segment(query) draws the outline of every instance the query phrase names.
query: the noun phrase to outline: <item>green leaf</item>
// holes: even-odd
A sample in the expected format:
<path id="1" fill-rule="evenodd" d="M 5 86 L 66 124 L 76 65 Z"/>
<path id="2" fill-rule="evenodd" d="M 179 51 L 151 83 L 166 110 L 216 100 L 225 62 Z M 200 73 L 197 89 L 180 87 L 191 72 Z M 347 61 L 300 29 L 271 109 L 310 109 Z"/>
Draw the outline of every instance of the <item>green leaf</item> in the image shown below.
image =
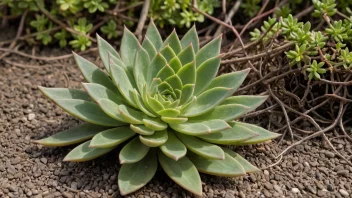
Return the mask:
<path id="1" fill-rule="evenodd" d="M 176 134 L 180 140 L 184 143 L 188 150 L 189 150 L 203 157 L 210 159 L 214 159 L 221 160 L 225 159 L 225 156 L 223 151 L 220 147 L 207 142 L 205 142 L 201 140 L 196 137 L 191 136 L 182 134 L 180 133 L 176 133 Z"/>
<path id="2" fill-rule="evenodd" d="M 168 64 L 169 64 L 169 65 L 174 71 L 176 73 L 182 68 L 182 64 L 180 60 L 176 55 L 173 59 L 172 58 Z"/>
<path id="3" fill-rule="evenodd" d="M 221 105 L 232 104 L 240 104 L 249 107 L 248 111 L 246 112 L 252 111 L 258 107 L 264 102 L 265 102 L 268 97 L 268 96 L 250 95 L 239 95 L 237 96 L 233 96 L 226 99 L 221 103 Z"/>
<path id="4" fill-rule="evenodd" d="M 119 93 L 121 92 L 114 92 L 103 86 L 99 84 L 91 83 L 83 83 L 82 82 L 83 86 L 93 100 L 97 102 L 98 101 L 101 99 L 108 99 L 112 101 L 117 104 L 124 104 L 125 102 L 123 96 Z"/>
<path id="5" fill-rule="evenodd" d="M 195 62 L 193 61 L 183 66 L 177 73 L 181 80 L 184 85 L 189 84 L 195 84 L 196 80 L 196 69 Z"/>
<path id="6" fill-rule="evenodd" d="M 149 37 L 145 37 L 143 43 L 142 42 L 142 47 L 146 50 L 149 56 L 149 58 L 151 58 L 155 57 L 156 53 L 157 55 L 157 50 L 155 48 L 153 44 L 148 38 Z"/>
<path id="7" fill-rule="evenodd" d="M 118 184 L 120 192 L 120 194 L 124 196 L 131 193 L 136 191 L 146 185 L 154 176 L 157 170 L 158 163 L 157 160 L 155 151 L 151 150 L 150 150 L 146 156 L 141 160 L 135 163 L 128 164 L 124 164 L 122 165 L 118 175 Z"/>
<path id="8" fill-rule="evenodd" d="M 187 148 L 186 147 L 175 135 L 172 131 L 169 131 L 168 134 L 168 139 L 164 144 L 160 146 L 160 150 L 167 156 L 171 158 L 176 161 L 185 156 L 187 152 Z"/>
<path id="9" fill-rule="evenodd" d="M 183 66 L 184 65 L 185 65 L 191 62 L 195 61 L 195 57 L 194 50 L 192 45 L 190 45 L 185 48 L 184 49 L 184 50 L 180 52 L 177 56 L 181 62 Z"/>
<path id="10" fill-rule="evenodd" d="M 168 62 L 177 55 L 175 53 L 169 45 L 166 46 L 162 49 L 160 51 L 161 54 L 166 60 Z"/>
<path id="11" fill-rule="evenodd" d="M 208 159 L 202 156 L 200 156 L 194 153 L 189 152 L 188 155 L 189 158 L 193 163 L 196 167 L 199 172 L 205 173 L 211 175 L 227 177 L 244 176 L 246 173 L 244 169 L 238 161 L 236 160 L 230 155 L 226 153 L 224 155 L 224 160 Z"/>
<path id="12" fill-rule="evenodd" d="M 109 116 L 112 118 L 122 122 L 127 122 L 125 123 L 129 122 L 123 118 L 121 114 L 118 110 L 118 104 L 108 99 L 101 99 L 97 101 L 97 103 L 102 110 Z"/>
<path id="13" fill-rule="evenodd" d="M 172 124 L 178 124 L 186 122 L 188 119 L 189 118 L 174 117 L 161 117 L 161 121 L 162 120 L 167 123 Z"/>
<path id="14" fill-rule="evenodd" d="M 171 76 L 173 76 L 175 74 L 172 68 L 167 64 L 168 65 L 166 65 L 160 70 L 156 76 L 156 78 L 160 78 L 161 80 L 162 81 L 163 81 Z"/>
<path id="15" fill-rule="evenodd" d="M 130 127 L 133 131 L 141 135 L 150 135 L 154 134 L 155 131 L 146 127 L 145 125 L 135 125 L 131 124 Z"/>
<path id="16" fill-rule="evenodd" d="M 47 97 L 50 99 L 54 100 L 65 99 L 78 99 L 87 101 L 91 101 L 91 99 L 89 95 L 85 92 L 80 90 L 65 88 L 48 88 L 40 86 L 38 86 L 39 90 Z"/>
<path id="17" fill-rule="evenodd" d="M 228 93 L 232 91 L 233 90 L 226 88 L 218 87 L 206 91 L 201 94 L 198 96 L 193 104 L 184 109 L 184 112 L 180 115 L 187 117 L 193 117 L 201 115 L 208 112 L 222 102 L 228 95 Z"/>
<path id="18" fill-rule="evenodd" d="M 148 54 L 143 48 L 143 47 L 139 45 L 139 47 L 137 50 L 135 59 L 134 64 L 134 68 L 133 73 L 134 71 L 134 77 L 136 81 L 137 86 L 139 90 L 139 92 L 142 92 L 143 90 L 143 86 L 146 82 L 147 78 L 148 67 L 150 63 L 150 60 Z"/>
<path id="19" fill-rule="evenodd" d="M 119 157 L 120 162 L 121 164 L 134 163 L 139 161 L 143 159 L 147 154 L 150 148 L 141 142 L 138 137 L 135 137 L 134 139 L 129 142 L 124 146 L 120 152 Z"/>
<path id="20" fill-rule="evenodd" d="M 134 100 L 133 95 L 133 90 L 134 88 L 131 83 L 127 75 L 126 71 L 119 67 L 114 65 L 111 65 L 111 71 L 112 77 L 120 92 L 129 104 L 134 107 L 137 108 L 137 106 Z"/>
<path id="21" fill-rule="evenodd" d="M 194 52 L 195 54 L 198 53 L 199 47 L 199 43 L 198 34 L 194 25 L 183 37 L 181 40 L 182 49 L 184 49 L 191 44 L 192 44 L 193 48 L 194 48 Z"/>
<path id="22" fill-rule="evenodd" d="M 235 145 L 242 145 L 255 144 L 267 141 L 267 140 L 274 139 L 282 135 L 280 134 L 271 132 L 267 130 L 252 124 L 250 124 L 239 122 L 234 122 L 234 123 L 246 128 L 258 134 L 258 135 L 248 140 L 241 142 Z"/>
<path id="23" fill-rule="evenodd" d="M 168 125 L 160 120 L 159 118 L 151 118 L 151 117 L 149 118 L 147 117 L 143 119 L 143 122 L 145 126 L 153 130 L 158 131 L 164 130 L 166 129 Z"/>
<path id="24" fill-rule="evenodd" d="M 193 84 L 187 84 L 182 87 L 181 92 L 180 105 L 187 104 L 185 103 L 189 102 L 193 95 L 195 85 Z"/>
<path id="25" fill-rule="evenodd" d="M 168 137 L 168 134 L 166 130 L 161 130 L 163 131 L 156 131 L 154 134 L 146 136 L 140 135 L 139 138 L 141 142 L 147 146 L 152 147 L 157 147 L 163 144 L 167 141 Z"/>
<path id="26" fill-rule="evenodd" d="M 186 156 L 176 161 L 168 157 L 161 152 L 158 152 L 158 158 L 161 166 L 168 176 L 175 182 L 183 188 L 198 196 L 202 196 L 202 186 L 200 177 L 198 172 L 196 168 L 193 164 Z"/>
<path id="27" fill-rule="evenodd" d="M 109 56 L 111 56 L 111 55 L 119 59 L 120 59 L 120 57 L 118 53 L 108 42 L 103 39 L 97 34 L 96 33 L 97 39 L 98 47 L 100 58 L 101 58 L 104 65 L 107 71 L 110 72 L 110 65 Z"/>
<path id="28" fill-rule="evenodd" d="M 176 94 L 176 90 L 181 90 L 183 85 L 181 79 L 177 76 L 179 75 L 174 74 L 176 75 L 171 76 L 166 79 L 165 78 L 165 82 L 166 82 L 172 87 Z M 181 93 L 181 91 L 178 92 Z"/>
<path id="29" fill-rule="evenodd" d="M 202 124 L 204 124 L 208 126 L 211 130 L 211 133 L 215 133 L 221 131 L 231 128 L 231 127 L 228 123 L 223 120 L 219 119 L 215 119 L 211 120 L 203 121 Z"/>
<path id="30" fill-rule="evenodd" d="M 175 117 L 180 114 L 180 111 L 179 111 L 175 109 L 165 109 L 163 110 L 162 110 L 158 112 L 157 112 L 160 116 L 169 117 Z"/>
<path id="31" fill-rule="evenodd" d="M 156 77 L 159 72 L 167 63 L 166 59 L 159 53 L 152 59 L 152 60 L 149 66 L 147 77 L 147 85 L 149 86 L 152 82 L 152 80 Z"/>
<path id="32" fill-rule="evenodd" d="M 208 87 L 215 77 L 218 71 L 220 64 L 221 57 L 217 56 L 217 57 L 212 58 L 204 62 L 197 68 L 196 73 L 196 81 L 195 86 L 194 95 L 197 96 L 203 92 Z"/>
<path id="33" fill-rule="evenodd" d="M 156 116 L 153 112 L 152 114 L 152 110 L 149 109 L 145 104 L 142 98 L 136 89 L 134 89 L 133 95 L 137 105 L 139 109 L 147 115 L 152 117 L 156 117 Z"/>
<path id="34" fill-rule="evenodd" d="M 224 87 L 233 89 L 234 91 L 238 89 L 244 81 L 250 70 L 251 69 L 246 69 L 241 71 L 224 74 L 215 78 L 211 83 L 207 89 L 211 89 L 217 87 Z"/>
<path id="35" fill-rule="evenodd" d="M 248 112 L 249 107 L 239 104 L 228 104 L 226 105 L 216 106 L 215 108 L 208 112 L 199 116 L 190 118 L 190 121 L 194 121 L 196 120 L 200 121 L 216 119 L 220 119 L 226 121 L 230 121 L 235 119 L 247 112 Z"/>
<path id="36" fill-rule="evenodd" d="M 128 107 L 125 105 L 119 105 L 118 110 L 123 118 L 129 123 L 134 124 L 143 124 L 143 119 L 145 116 L 145 114 L 141 112 Z"/>
<path id="37" fill-rule="evenodd" d="M 202 123 L 198 123 L 186 122 L 185 123 L 171 124 L 170 122 L 169 126 L 176 131 L 182 133 L 189 135 L 198 135 L 207 134 L 211 133 L 211 129 L 206 125 Z"/>
<path id="38" fill-rule="evenodd" d="M 146 37 L 148 37 L 151 42 L 152 42 L 154 46 L 157 51 L 160 50 L 161 47 L 163 42 L 158 30 L 153 21 L 151 21 L 149 25 L 146 33 Z"/>
<path id="39" fill-rule="evenodd" d="M 131 32 L 125 27 L 124 26 L 124 31 L 121 43 L 120 51 L 122 60 L 129 70 L 129 71 L 133 71 L 133 65 L 135 57 L 136 51 L 140 45 L 137 39 L 132 32 Z"/>
<path id="40" fill-rule="evenodd" d="M 96 158 L 107 153 L 115 148 L 116 147 L 102 148 L 91 148 L 89 147 L 90 143 L 90 140 L 79 145 L 72 150 L 67 154 L 63 160 L 63 161 L 80 162 L 88 161 Z"/>
<path id="41" fill-rule="evenodd" d="M 107 148 L 116 146 L 122 143 L 135 135 L 135 131 L 134 133 L 130 128 L 126 126 L 127 127 L 118 127 L 106 130 L 99 133 L 94 136 L 91 141 L 89 147 L 94 148 Z"/>
<path id="42" fill-rule="evenodd" d="M 177 55 L 182 49 L 181 44 L 177 35 L 177 34 L 175 30 L 173 30 L 173 32 L 167 37 L 162 46 L 162 48 L 168 45 L 172 48 L 172 49 Z"/>
<path id="43" fill-rule="evenodd" d="M 252 173 L 260 171 L 260 169 L 258 169 L 258 168 L 254 166 L 249 162 L 237 153 L 227 148 L 223 148 L 224 152 L 228 154 L 232 157 L 239 163 L 241 164 L 241 165 L 244 169 L 246 173 Z"/>
<path id="44" fill-rule="evenodd" d="M 220 52 L 221 42 L 221 35 L 215 39 L 211 41 L 203 47 L 200 49 L 198 53 L 196 53 L 196 63 L 197 68 L 204 62 L 209 59 L 214 57 L 218 56 Z M 192 46 L 195 48 L 195 45 Z"/>
<path id="45" fill-rule="evenodd" d="M 55 134 L 46 138 L 41 139 L 39 140 L 35 140 L 35 142 L 46 146 L 66 146 L 82 142 L 83 141 L 90 139 L 95 135 L 100 132 L 105 130 L 109 128 L 105 127 L 87 123 L 82 125 L 75 127 L 69 129 Z"/>
<path id="46" fill-rule="evenodd" d="M 119 91 L 116 88 L 116 87 L 108 75 L 107 75 L 100 69 L 94 64 L 75 53 L 73 51 L 73 53 L 76 63 L 79 67 L 85 79 L 90 83 L 95 83 L 100 84 L 113 91 L 115 92 Z"/>
<path id="47" fill-rule="evenodd" d="M 224 145 L 236 145 L 241 142 L 243 142 L 250 139 L 255 137 L 259 135 L 258 134 L 242 126 L 232 122 L 230 122 L 231 129 L 224 130 L 216 133 L 207 134 L 203 135 L 199 135 L 198 137 L 208 142 Z"/>

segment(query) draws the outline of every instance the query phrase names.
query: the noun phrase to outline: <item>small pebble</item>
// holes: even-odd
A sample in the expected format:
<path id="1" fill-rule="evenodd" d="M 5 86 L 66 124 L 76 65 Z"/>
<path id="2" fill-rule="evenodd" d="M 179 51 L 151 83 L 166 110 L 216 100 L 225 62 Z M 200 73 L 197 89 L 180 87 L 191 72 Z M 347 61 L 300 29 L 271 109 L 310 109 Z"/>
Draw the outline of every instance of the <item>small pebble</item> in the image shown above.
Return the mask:
<path id="1" fill-rule="evenodd" d="M 340 194 L 345 197 L 349 197 L 349 193 L 345 190 L 343 189 L 339 189 Z"/>
<path id="2" fill-rule="evenodd" d="M 293 193 L 297 194 L 301 192 L 300 191 L 298 188 L 293 188 L 291 189 Z"/>
<path id="3" fill-rule="evenodd" d="M 34 119 L 35 119 L 36 115 L 34 113 L 30 113 L 29 115 L 28 113 L 28 120 L 30 121 Z"/>

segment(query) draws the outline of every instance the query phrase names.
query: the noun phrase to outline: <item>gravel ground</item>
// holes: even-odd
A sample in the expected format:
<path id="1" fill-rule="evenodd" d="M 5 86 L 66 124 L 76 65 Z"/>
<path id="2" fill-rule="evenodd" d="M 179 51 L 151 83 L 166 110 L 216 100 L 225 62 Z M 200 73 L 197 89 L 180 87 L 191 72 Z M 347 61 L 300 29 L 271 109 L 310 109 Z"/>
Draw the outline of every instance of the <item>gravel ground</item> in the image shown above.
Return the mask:
<path id="1" fill-rule="evenodd" d="M 110 152 L 109 154 L 92 161 L 83 163 L 67 163 L 61 161 L 71 148 L 49 148 L 34 144 L 32 140 L 39 139 L 76 125 L 78 121 L 65 113 L 51 102 L 43 97 L 36 87 L 39 85 L 53 87 L 79 87 L 83 78 L 74 63 L 72 59 L 64 59 L 49 65 L 42 61 L 24 60 L 17 56 L 12 56 L 6 59 L 20 64 L 31 65 L 41 65 L 41 67 L 30 67 L 24 68 L 12 66 L 0 60 L 0 197 L 97 197 L 120 197 L 117 184 L 117 174 L 120 166 L 118 162 L 117 151 Z M 281 163 L 256 174 L 252 174 L 237 178 L 224 178 L 202 175 L 204 197 L 316 197 L 352 197 L 352 167 L 332 153 L 327 146 L 318 139 L 314 139 L 293 149 L 283 157 Z M 235 150 L 244 156 L 251 162 L 261 168 L 266 167 L 276 162 L 275 156 L 291 143 L 284 140 L 280 146 L 274 141 L 259 145 L 235 148 Z M 160 170 L 154 178 L 148 185 L 128 197 L 193 197 L 189 193 L 184 191 L 174 183 Z M 341 154 L 352 160 L 352 148 L 351 143 L 342 139 L 335 139 L 331 141 Z M 52 50 L 44 49 L 43 53 L 56 55 L 68 52 L 61 52 L 57 49 Z"/>

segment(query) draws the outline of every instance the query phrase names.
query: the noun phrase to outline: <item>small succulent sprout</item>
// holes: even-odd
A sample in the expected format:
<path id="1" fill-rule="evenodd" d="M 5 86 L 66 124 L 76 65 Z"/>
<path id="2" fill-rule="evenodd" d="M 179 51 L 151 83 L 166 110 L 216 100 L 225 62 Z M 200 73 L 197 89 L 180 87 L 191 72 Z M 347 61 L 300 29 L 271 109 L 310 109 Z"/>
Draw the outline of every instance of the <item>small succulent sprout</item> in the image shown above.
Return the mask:
<path id="1" fill-rule="evenodd" d="M 216 38 L 200 49 L 196 28 L 191 28 L 180 40 L 174 31 L 163 41 L 155 25 L 151 22 L 142 43 L 125 27 L 119 53 L 101 37 L 97 36 L 99 55 L 105 67 L 105 71 L 75 53 L 75 60 L 87 82 L 82 84 L 85 91 L 76 89 L 39 87 L 43 94 L 73 116 L 88 123 L 67 130 L 35 142 L 48 146 L 64 146 L 81 143 L 64 157 L 64 161 L 80 162 L 94 159 L 114 149 L 119 145 L 124 144 L 119 154 L 121 166 L 118 176 L 118 183 L 121 195 L 125 195 L 140 189 L 152 179 L 156 172 L 159 163 L 169 177 L 185 189 L 197 195 L 202 195 L 202 187 L 199 172 L 213 175 L 230 177 L 242 175 L 259 170 L 238 154 L 224 147 L 228 145 L 245 145 L 263 142 L 278 137 L 279 135 L 252 124 L 248 124 L 234 120 L 258 107 L 266 100 L 267 96 L 249 96 L 243 95 L 231 96 L 244 81 L 249 71 L 248 69 L 217 76 L 221 58 L 220 54 L 221 37 Z"/>

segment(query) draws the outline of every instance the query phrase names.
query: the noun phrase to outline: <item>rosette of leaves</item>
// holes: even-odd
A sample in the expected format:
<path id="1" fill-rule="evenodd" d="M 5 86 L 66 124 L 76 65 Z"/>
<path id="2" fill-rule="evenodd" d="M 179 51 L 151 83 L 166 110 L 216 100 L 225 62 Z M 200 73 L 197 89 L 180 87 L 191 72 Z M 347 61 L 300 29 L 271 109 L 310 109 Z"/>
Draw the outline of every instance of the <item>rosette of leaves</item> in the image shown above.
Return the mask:
<path id="1" fill-rule="evenodd" d="M 231 96 L 244 80 L 250 70 L 233 72 L 216 77 L 221 58 L 220 51 L 221 37 L 216 38 L 200 49 L 196 28 L 191 28 L 180 41 L 174 30 L 164 42 L 155 26 L 152 22 L 141 45 L 129 30 L 125 29 L 121 43 L 120 54 L 103 39 L 97 36 L 100 57 L 105 67 L 106 72 L 79 55 L 74 54 L 77 63 L 88 83 L 82 83 L 85 91 L 75 89 L 39 87 L 43 94 L 69 113 L 87 123 L 35 142 L 48 146 L 64 146 L 81 143 L 66 155 L 64 161 L 80 162 L 94 159 L 120 146 L 119 159 L 122 165 L 118 175 L 118 185 L 122 195 L 136 191 L 148 183 L 155 174 L 159 163 L 168 176 L 183 188 L 197 195 L 202 195 L 202 187 L 199 172 L 220 176 L 233 177 L 259 170 L 236 153 L 224 147 L 226 145 L 245 145 L 259 143 L 278 137 L 278 135 L 255 125 L 245 123 L 233 120 L 254 109 L 266 100 L 267 96 L 249 96 L 243 95 Z"/>

